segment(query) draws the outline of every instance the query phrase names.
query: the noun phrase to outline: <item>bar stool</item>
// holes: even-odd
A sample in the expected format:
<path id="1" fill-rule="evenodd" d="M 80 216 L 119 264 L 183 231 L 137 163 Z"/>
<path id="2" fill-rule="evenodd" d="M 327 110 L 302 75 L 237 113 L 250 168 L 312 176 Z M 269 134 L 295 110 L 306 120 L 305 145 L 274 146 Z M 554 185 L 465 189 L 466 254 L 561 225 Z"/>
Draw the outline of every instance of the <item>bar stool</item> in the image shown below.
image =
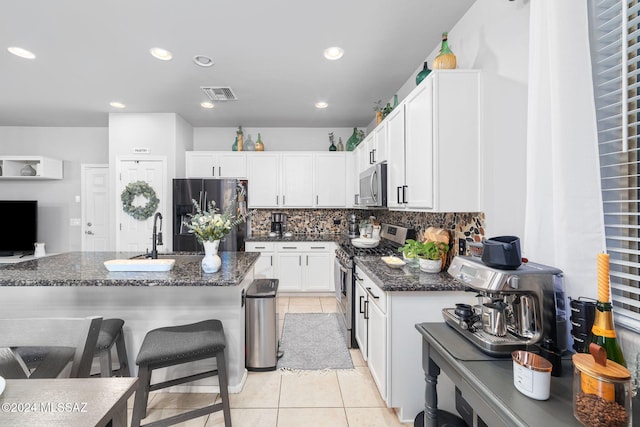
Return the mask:
<path id="1" fill-rule="evenodd" d="M 130 373 L 126 348 L 124 338 L 123 330 L 124 320 L 115 318 L 103 320 L 99 334 L 94 355 L 100 358 L 100 376 L 105 377 L 118 376 L 129 377 Z M 115 343 L 119 366 L 117 370 L 112 370 L 112 355 L 111 350 Z"/>
<path id="2" fill-rule="evenodd" d="M 158 425 L 167 426 L 202 416 L 222 410 L 226 427 L 231 427 L 230 409 L 227 389 L 228 383 L 224 351 L 226 344 L 222 323 L 218 320 L 207 320 L 201 322 L 171 327 L 165 327 L 152 330 L 146 334 L 137 358 L 139 385 L 135 398 L 131 427 L 140 427 L 141 420 L 147 416 L 147 408 L 149 392 L 217 375 L 219 379 L 220 394 L 222 402 L 186 412 L 146 425 Z M 209 358 L 216 358 L 216 369 L 187 376 L 151 384 L 151 375 L 153 370 Z"/>

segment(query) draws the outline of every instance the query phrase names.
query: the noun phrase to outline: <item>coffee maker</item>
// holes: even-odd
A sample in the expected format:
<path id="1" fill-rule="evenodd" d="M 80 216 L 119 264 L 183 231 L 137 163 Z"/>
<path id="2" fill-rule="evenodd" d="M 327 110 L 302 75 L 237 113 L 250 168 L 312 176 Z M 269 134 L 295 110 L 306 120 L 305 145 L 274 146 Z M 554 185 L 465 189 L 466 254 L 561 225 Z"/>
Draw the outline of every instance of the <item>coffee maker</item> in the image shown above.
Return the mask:
<path id="1" fill-rule="evenodd" d="M 554 346 L 562 352 L 567 349 L 567 323 L 562 270 L 530 262 L 523 264 L 515 270 L 503 270 L 489 267 L 476 257 L 456 256 L 452 261 L 448 271 L 451 276 L 477 293 L 478 305 L 456 304 L 456 308 L 446 308 L 442 310 L 445 322 L 486 353 L 493 356 L 509 356 L 512 351 L 522 349 L 550 340 Z"/>
<path id="2" fill-rule="evenodd" d="M 286 230 L 286 222 L 287 216 L 285 213 L 277 212 L 273 212 L 271 215 L 271 232 L 274 233 L 278 237 L 282 237 Z"/>

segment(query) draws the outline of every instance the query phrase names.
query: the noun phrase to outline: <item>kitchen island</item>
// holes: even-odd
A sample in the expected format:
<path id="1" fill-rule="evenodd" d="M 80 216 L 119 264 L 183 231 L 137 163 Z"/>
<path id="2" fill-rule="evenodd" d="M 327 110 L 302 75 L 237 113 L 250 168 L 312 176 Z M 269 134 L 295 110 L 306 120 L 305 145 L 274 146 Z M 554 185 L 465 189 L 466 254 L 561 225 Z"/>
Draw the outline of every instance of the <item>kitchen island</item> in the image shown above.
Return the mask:
<path id="1" fill-rule="evenodd" d="M 3 318 L 44 317 L 72 317 L 101 316 L 105 318 L 118 317 L 125 321 L 125 339 L 133 375 L 136 371 L 135 359 L 146 332 L 155 328 L 189 323 L 214 318 L 223 321 L 227 343 L 227 358 L 230 393 L 241 391 L 246 375 L 244 355 L 245 341 L 245 320 L 243 295 L 253 280 L 253 266 L 259 254 L 244 252 L 220 252 L 222 267 L 217 273 L 207 274 L 202 272 L 200 264 L 203 255 L 182 253 L 160 256 L 175 259 L 175 266 L 168 272 L 109 272 L 102 262 L 114 259 L 130 259 L 138 254 L 122 252 L 72 252 L 17 263 L 0 265 L 0 309 Z M 217 387 L 216 377 L 199 381 L 196 386 L 184 386 L 176 389 L 182 391 L 214 391 Z M 213 360 L 196 362 L 201 369 L 212 368 Z M 177 375 L 186 373 L 185 365 L 171 368 Z M 158 371 L 158 375 L 154 374 L 154 381 L 164 379 L 165 371 Z"/>

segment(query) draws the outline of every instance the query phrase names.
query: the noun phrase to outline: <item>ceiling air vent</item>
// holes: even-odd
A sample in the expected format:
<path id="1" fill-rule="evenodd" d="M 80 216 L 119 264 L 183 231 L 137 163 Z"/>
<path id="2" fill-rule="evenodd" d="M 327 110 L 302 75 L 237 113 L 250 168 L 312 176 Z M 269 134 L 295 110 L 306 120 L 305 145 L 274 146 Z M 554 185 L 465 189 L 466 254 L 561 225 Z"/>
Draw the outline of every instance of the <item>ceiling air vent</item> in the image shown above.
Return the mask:
<path id="1" fill-rule="evenodd" d="M 200 87 L 210 99 L 215 102 L 228 101 L 233 101 L 238 100 L 232 89 L 228 87 Z"/>

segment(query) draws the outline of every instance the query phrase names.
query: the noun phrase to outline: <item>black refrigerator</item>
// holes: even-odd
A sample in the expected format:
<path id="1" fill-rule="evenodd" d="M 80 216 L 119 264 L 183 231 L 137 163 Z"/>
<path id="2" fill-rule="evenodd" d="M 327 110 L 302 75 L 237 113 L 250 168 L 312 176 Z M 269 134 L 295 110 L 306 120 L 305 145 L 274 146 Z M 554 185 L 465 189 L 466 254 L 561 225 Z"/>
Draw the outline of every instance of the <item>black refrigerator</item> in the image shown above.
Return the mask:
<path id="1" fill-rule="evenodd" d="M 203 252 L 202 244 L 198 242 L 193 234 L 188 232 L 188 228 L 183 223 L 189 219 L 189 215 L 196 213 L 192 200 L 196 200 L 202 210 L 206 209 L 211 201 L 215 201 L 217 208 L 223 213 L 231 204 L 237 217 L 247 213 L 247 181 L 234 179 L 173 179 L 173 251 Z M 249 221 L 237 225 L 220 243 L 219 251 L 245 251 L 244 239 L 249 233 Z"/>

